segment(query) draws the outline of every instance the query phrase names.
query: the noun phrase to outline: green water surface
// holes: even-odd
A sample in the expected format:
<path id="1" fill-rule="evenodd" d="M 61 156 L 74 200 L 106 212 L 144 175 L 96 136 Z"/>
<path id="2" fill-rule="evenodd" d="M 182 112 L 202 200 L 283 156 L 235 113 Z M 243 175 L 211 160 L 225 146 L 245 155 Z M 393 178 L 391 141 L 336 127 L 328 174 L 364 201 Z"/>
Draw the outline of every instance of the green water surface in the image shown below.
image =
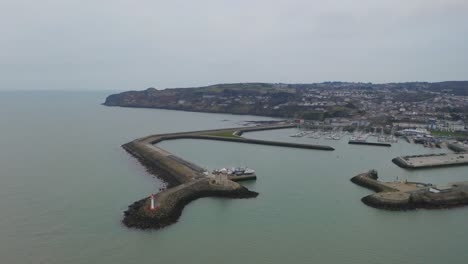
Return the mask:
<path id="1" fill-rule="evenodd" d="M 0 263 L 292 263 L 466 263 L 468 255 L 465 245 L 468 240 L 467 216 L 468 207 L 445 210 L 419 210 L 408 212 L 394 212 L 375 209 L 362 204 L 360 198 L 373 192 L 353 184 L 348 180 L 354 175 L 375 168 L 383 180 L 406 179 L 413 181 L 440 183 L 468 180 L 467 166 L 427 170 L 407 171 L 391 163 L 392 158 L 399 155 L 437 152 L 441 151 L 401 142 L 389 148 L 348 145 L 345 138 L 340 141 L 318 140 L 307 138 L 290 138 L 295 129 L 246 133 L 245 137 L 331 145 L 337 149 L 333 152 L 197 140 L 166 141 L 159 144 L 168 150 L 207 169 L 243 165 L 255 168 L 259 179 L 245 185 L 261 194 L 257 198 L 236 200 L 213 198 L 199 199 L 186 207 L 178 223 L 158 231 L 143 231 L 125 228 L 120 222 L 123 212 L 129 204 L 156 191 L 163 183 L 147 173 L 139 163 L 120 148 L 121 144 L 147 134 L 238 126 L 244 120 L 265 120 L 269 118 L 147 109 L 136 109 L 100 106 L 108 92 L 0 92 Z"/>

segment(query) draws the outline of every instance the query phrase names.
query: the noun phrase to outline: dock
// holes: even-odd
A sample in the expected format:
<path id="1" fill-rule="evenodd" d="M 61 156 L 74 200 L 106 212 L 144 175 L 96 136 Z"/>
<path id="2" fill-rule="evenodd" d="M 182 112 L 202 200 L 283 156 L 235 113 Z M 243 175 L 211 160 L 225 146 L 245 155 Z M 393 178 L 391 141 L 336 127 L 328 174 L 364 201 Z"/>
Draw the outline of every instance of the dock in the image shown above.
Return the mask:
<path id="1" fill-rule="evenodd" d="M 427 168 L 440 167 L 453 166 L 468 165 L 468 153 L 443 153 L 439 154 L 435 154 L 417 155 L 397 157 L 391 161 L 402 168 L 413 169 Z"/>
<path id="2" fill-rule="evenodd" d="M 376 191 L 377 193 L 366 196 L 361 199 L 364 204 L 376 208 L 390 210 L 411 210 L 420 208 L 435 209 L 449 208 L 468 205 L 468 182 L 459 182 L 442 185 L 434 185 L 426 183 L 421 183 L 404 181 L 384 182 L 378 180 L 377 172 L 374 169 L 351 178 L 352 182 L 360 186 Z"/>
<path id="3" fill-rule="evenodd" d="M 239 176 L 228 176 L 228 179 L 232 181 L 238 182 L 239 181 L 256 180 L 257 178 L 257 176 L 255 175 L 243 175 Z"/>
<path id="4" fill-rule="evenodd" d="M 377 142 L 357 141 L 359 140 L 350 140 L 349 139 L 348 144 L 363 145 L 378 146 L 389 147 L 393 146 L 389 143 Z"/>

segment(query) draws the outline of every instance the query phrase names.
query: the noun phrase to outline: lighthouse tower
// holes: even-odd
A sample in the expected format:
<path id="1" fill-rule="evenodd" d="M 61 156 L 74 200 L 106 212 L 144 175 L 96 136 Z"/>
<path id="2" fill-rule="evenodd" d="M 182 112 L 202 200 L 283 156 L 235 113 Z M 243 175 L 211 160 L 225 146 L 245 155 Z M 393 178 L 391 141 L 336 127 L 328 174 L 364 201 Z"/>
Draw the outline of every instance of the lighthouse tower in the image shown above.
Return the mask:
<path id="1" fill-rule="evenodd" d="M 153 194 L 151 194 L 150 199 L 151 204 L 150 205 L 150 210 L 154 210 L 156 209 L 155 204 L 155 195 Z"/>

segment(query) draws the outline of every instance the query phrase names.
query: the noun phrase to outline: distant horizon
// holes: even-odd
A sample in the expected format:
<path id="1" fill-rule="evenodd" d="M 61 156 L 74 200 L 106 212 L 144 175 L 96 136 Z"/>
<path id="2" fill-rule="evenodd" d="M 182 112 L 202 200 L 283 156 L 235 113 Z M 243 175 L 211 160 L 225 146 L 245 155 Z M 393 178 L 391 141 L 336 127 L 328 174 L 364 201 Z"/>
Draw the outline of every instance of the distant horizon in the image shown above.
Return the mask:
<path id="1" fill-rule="evenodd" d="M 433 81 L 409 81 L 387 82 L 375 82 L 353 81 L 332 81 L 310 82 L 268 82 L 258 81 L 236 82 L 224 82 L 214 83 L 196 86 L 190 86 L 162 87 L 156 86 L 138 87 L 125 89 L 125 88 L 118 89 L 104 88 L 78 88 L 74 89 L 62 88 L 50 89 L 52 88 L 38 89 L 2 89 L 0 86 L 0 91 L 8 92 L 21 91 L 31 91 L 37 92 L 58 91 L 75 92 L 84 91 L 97 91 L 95 92 L 104 91 L 114 92 L 127 91 L 138 91 L 145 90 L 149 88 L 154 88 L 158 90 L 171 89 L 184 89 L 204 87 L 216 85 L 231 84 L 241 84 L 256 83 L 279 84 L 309 84 L 332 83 L 349 83 L 376 84 L 376 85 L 383 84 L 387 84 L 410 83 L 434 83 L 457 82 L 468 82 L 468 78 L 467 80 L 455 80 Z"/>
<path id="2" fill-rule="evenodd" d="M 95 1 L 84 4 L 80 1 L 21 1 L 5 0 L 0 10 L 0 56 L 0 90 L 104 90 L 124 91 L 147 87 L 168 88 L 205 86 L 209 84 L 246 82 L 252 80 L 271 83 L 316 83 L 325 80 L 346 80 L 352 82 L 362 81 L 375 83 L 404 82 L 416 80 L 435 81 L 468 79 L 468 0 L 381 0 L 350 0 L 328 1 L 300 0 L 215 1 L 211 0 L 187 1 L 146 1 L 136 4 L 131 1 Z"/>

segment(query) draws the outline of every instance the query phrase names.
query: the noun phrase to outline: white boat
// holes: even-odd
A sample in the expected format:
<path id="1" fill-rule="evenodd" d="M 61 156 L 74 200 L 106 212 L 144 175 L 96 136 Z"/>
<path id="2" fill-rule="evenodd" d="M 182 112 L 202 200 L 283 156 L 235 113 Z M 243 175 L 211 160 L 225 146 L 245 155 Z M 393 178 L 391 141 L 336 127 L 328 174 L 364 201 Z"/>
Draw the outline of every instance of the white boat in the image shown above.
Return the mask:
<path id="1" fill-rule="evenodd" d="M 337 134 L 334 134 L 332 137 L 333 140 L 340 140 L 341 139 L 341 135 Z"/>
<path id="2" fill-rule="evenodd" d="M 299 132 L 297 133 L 289 136 L 292 137 L 302 137 L 306 135 L 306 132 Z"/>
<path id="3" fill-rule="evenodd" d="M 217 169 L 213 171 L 213 174 L 224 174 L 230 176 L 255 176 L 255 170 L 252 169 L 247 167 L 233 167 L 231 168 L 225 168 Z"/>
<path id="4" fill-rule="evenodd" d="M 398 141 L 396 137 L 392 136 L 379 136 L 378 141 L 379 142 L 393 143 L 397 143 Z"/>
<path id="5" fill-rule="evenodd" d="M 351 140 L 349 141 L 353 141 L 366 142 L 368 137 L 369 137 L 370 134 L 357 134 L 359 135 L 355 135 L 349 139 Z"/>
<path id="6" fill-rule="evenodd" d="M 313 133 L 307 137 L 310 138 L 319 139 L 321 137 L 320 133 L 316 132 L 314 133 Z"/>

